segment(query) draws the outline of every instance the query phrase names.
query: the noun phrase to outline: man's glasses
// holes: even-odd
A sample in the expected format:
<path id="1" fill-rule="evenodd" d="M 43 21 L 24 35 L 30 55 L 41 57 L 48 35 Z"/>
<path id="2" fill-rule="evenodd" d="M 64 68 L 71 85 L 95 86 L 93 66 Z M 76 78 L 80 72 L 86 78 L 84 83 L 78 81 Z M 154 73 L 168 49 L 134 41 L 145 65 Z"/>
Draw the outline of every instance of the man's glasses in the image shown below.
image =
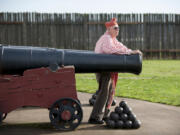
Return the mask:
<path id="1" fill-rule="evenodd" d="M 119 27 L 116 26 L 112 28 L 115 30 L 119 30 Z"/>

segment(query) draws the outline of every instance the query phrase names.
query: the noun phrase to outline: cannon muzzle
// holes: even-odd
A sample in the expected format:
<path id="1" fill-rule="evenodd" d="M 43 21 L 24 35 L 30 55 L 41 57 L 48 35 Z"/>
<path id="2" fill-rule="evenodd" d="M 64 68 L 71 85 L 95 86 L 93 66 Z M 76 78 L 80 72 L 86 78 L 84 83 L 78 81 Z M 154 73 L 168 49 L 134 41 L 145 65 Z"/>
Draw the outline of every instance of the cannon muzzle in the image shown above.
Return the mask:
<path id="1" fill-rule="evenodd" d="M 75 72 L 78 73 L 86 73 L 107 72 L 125 72 L 137 74 L 140 74 L 142 69 L 142 58 L 139 54 L 133 55 L 119 55 L 103 54 L 99 54 L 93 52 L 93 51 L 71 50 L 66 49 L 44 48 L 39 47 L 21 46 L 10 46 L 0 45 L 0 74 L 22 74 L 25 70 L 30 69 L 44 67 L 49 67 L 50 65 L 57 64 L 59 67 L 64 66 L 73 65 L 75 68 Z"/>

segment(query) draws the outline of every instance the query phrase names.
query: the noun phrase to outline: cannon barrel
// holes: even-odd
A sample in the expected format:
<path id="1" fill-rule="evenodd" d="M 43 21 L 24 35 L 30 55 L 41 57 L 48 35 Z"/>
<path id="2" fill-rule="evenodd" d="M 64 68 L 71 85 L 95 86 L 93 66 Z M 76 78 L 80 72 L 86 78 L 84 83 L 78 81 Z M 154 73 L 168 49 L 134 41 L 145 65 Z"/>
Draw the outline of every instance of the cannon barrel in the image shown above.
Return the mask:
<path id="1" fill-rule="evenodd" d="M 47 48 L 27 46 L 10 46 L 0 45 L 0 74 L 22 74 L 25 70 L 30 69 L 44 67 L 49 67 L 50 65 L 57 64 L 59 67 L 64 66 L 73 65 L 75 68 L 75 72 L 78 73 L 86 73 L 107 72 L 125 72 L 137 74 L 140 74 L 142 69 L 142 58 L 139 54 L 133 55 L 120 55 L 102 54 L 98 54 L 91 51 L 73 50 L 63 49 Z"/>

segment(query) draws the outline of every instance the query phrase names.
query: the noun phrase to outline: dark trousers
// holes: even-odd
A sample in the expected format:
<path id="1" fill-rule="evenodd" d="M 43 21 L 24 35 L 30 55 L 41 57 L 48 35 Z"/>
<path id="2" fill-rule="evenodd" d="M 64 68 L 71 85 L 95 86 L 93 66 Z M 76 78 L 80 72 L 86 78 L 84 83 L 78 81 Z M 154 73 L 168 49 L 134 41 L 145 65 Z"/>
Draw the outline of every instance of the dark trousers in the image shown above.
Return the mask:
<path id="1" fill-rule="evenodd" d="M 108 115 L 109 110 L 106 108 L 108 101 L 108 99 L 110 95 L 112 89 L 112 85 L 111 74 L 109 73 L 98 73 L 97 75 L 97 79 L 99 82 L 99 91 L 97 96 L 96 101 L 93 107 L 92 114 L 91 112 L 90 118 L 97 119 L 101 120 L 103 117 L 107 117 Z"/>

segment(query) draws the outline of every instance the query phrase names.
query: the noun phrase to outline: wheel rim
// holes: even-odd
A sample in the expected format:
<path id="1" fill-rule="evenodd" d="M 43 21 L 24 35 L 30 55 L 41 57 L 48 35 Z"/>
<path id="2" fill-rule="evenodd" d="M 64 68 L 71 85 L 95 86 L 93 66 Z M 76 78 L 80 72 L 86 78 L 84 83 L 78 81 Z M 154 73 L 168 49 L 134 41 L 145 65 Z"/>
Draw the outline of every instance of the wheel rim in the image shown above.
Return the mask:
<path id="1" fill-rule="evenodd" d="M 8 113 L 3 113 L 2 116 L 2 120 L 4 120 L 6 118 L 7 114 Z"/>
<path id="2" fill-rule="evenodd" d="M 0 112 L 0 123 L 6 118 L 7 114 L 8 113 L 4 113 Z"/>
<path id="3" fill-rule="evenodd" d="M 0 125 L 2 121 L 2 115 L 4 114 L 0 112 Z"/>
<path id="4" fill-rule="evenodd" d="M 69 98 L 64 98 L 57 101 L 51 106 L 49 115 L 51 122 L 52 125 L 58 130 L 73 130 L 81 123 L 83 115 L 81 106 L 80 105 L 76 100 Z"/>

